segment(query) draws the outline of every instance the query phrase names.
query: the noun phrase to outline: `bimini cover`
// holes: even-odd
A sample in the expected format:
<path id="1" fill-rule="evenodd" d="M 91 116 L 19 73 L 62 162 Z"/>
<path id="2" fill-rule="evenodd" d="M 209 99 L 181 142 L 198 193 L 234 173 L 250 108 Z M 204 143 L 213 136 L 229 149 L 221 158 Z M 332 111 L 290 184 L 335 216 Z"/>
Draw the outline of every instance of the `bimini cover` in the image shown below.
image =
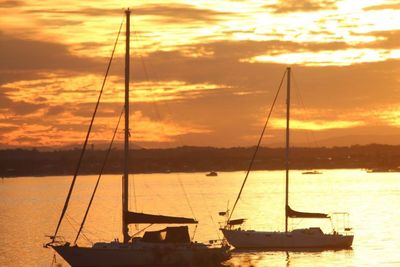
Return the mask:
<path id="1" fill-rule="evenodd" d="M 327 214 L 321 213 L 317 213 L 301 212 L 293 210 L 288 206 L 286 206 L 287 213 L 288 217 L 295 218 L 329 218 L 329 215 Z"/>
<path id="2" fill-rule="evenodd" d="M 190 243 L 190 238 L 187 226 L 181 226 L 179 227 L 168 227 L 165 229 L 166 233 L 165 242 L 170 243 Z"/>
<path id="3" fill-rule="evenodd" d="M 126 222 L 130 224 L 184 224 L 197 224 L 198 222 L 192 218 L 178 217 L 159 215 L 131 212 L 127 212 L 125 215 Z"/>

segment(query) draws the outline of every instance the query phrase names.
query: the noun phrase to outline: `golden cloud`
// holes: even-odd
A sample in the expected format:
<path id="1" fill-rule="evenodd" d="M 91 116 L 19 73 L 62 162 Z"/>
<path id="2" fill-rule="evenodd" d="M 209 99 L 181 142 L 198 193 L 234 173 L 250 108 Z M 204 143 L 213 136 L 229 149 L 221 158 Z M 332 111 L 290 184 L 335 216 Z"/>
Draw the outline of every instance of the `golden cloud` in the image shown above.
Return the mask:
<path id="1" fill-rule="evenodd" d="M 98 91 L 101 85 L 101 76 L 93 74 L 82 75 L 71 73 L 67 77 L 67 74 L 46 73 L 44 78 L 33 80 L 23 80 L 4 84 L 3 87 L 8 89 L 8 97 L 13 101 L 24 101 L 28 103 L 37 103 L 38 96 L 48 104 L 59 104 L 78 103 L 80 104 L 96 102 L 98 95 Z M 133 102 L 155 102 L 176 100 L 200 97 L 205 91 L 214 90 L 221 88 L 229 88 L 226 86 L 207 83 L 201 83 L 191 84 L 181 81 L 151 81 L 135 82 L 131 83 L 131 98 Z M 103 100 L 110 103 L 117 103 L 122 102 L 124 93 L 122 80 L 117 76 L 111 76 L 108 80 L 107 87 L 105 90 Z"/>

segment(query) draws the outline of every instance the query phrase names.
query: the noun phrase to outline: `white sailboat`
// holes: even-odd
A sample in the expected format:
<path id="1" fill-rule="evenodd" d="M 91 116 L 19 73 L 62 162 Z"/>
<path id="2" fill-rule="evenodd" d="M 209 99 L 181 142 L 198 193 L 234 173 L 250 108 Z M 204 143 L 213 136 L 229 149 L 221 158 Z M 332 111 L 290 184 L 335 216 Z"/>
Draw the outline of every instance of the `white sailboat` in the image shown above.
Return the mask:
<path id="1" fill-rule="evenodd" d="M 290 83 L 291 69 L 287 68 L 286 76 L 287 74 L 286 127 L 286 175 L 285 198 L 285 231 L 277 232 L 269 231 L 247 230 L 242 230 L 240 226 L 245 222 L 245 219 L 239 219 L 231 220 L 232 213 L 240 196 L 242 190 L 246 181 L 247 175 L 245 179 L 231 214 L 227 212 L 220 213 L 220 215 L 225 215 L 227 219 L 224 226 L 221 230 L 229 243 L 237 249 L 254 249 L 277 250 L 313 250 L 336 249 L 344 249 L 352 247 L 353 238 L 352 229 L 347 226 L 348 222 L 348 213 L 334 213 L 330 215 L 322 213 L 297 212 L 289 207 L 289 177 L 290 127 Z M 309 218 L 316 219 L 327 219 L 331 220 L 333 230 L 329 233 L 325 233 L 318 227 L 314 227 L 303 229 L 288 230 L 288 218 L 300 218 L 305 219 Z M 336 219 L 342 219 L 344 225 L 340 229 L 332 222 Z M 257 148 L 259 147 L 262 135 Z"/>
<path id="2" fill-rule="evenodd" d="M 189 236 L 188 228 L 187 224 L 197 224 L 196 220 L 188 218 L 147 214 L 128 211 L 128 180 L 129 168 L 128 164 L 129 146 L 129 76 L 130 9 L 125 10 L 126 20 L 126 43 L 125 66 L 125 105 L 124 109 L 125 119 L 124 164 L 124 171 L 122 181 L 122 223 L 123 241 L 121 242 L 117 239 L 111 242 L 101 242 L 95 243 L 90 247 L 81 247 L 76 244 L 83 223 L 73 244 L 67 242 L 61 241 L 57 234 L 60 225 L 68 205 L 69 200 L 76 177 L 78 171 L 76 171 L 69 193 L 56 230 L 54 235 L 50 237 L 52 241 L 45 245 L 52 248 L 73 267 L 82 267 L 97 266 L 95 267 L 146 266 L 213 266 L 218 265 L 230 258 L 229 246 L 220 244 L 208 244 L 192 242 Z M 184 225 L 180 226 L 167 227 L 157 231 L 146 231 L 142 237 L 130 237 L 128 224 L 162 224 Z"/>

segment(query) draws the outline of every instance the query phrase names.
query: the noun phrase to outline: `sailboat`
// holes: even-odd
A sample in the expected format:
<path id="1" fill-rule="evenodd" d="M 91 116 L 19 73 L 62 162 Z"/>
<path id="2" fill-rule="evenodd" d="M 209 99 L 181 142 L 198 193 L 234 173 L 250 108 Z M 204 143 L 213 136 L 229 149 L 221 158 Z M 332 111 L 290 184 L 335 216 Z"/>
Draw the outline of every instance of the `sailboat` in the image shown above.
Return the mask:
<path id="1" fill-rule="evenodd" d="M 221 229 L 227 241 L 237 249 L 254 249 L 277 250 L 313 250 L 336 249 L 342 249 L 351 248 L 354 236 L 350 227 L 348 227 L 348 213 L 343 212 L 330 214 L 320 213 L 300 212 L 292 209 L 289 205 L 289 179 L 290 131 L 290 85 L 291 67 L 286 69 L 287 81 L 286 112 L 286 136 L 285 165 L 286 169 L 285 200 L 285 231 L 281 231 L 275 232 L 271 231 L 243 230 L 240 228 L 246 219 L 231 219 L 232 213 L 239 198 L 247 178 L 247 174 L 234 206 L 230 214 L 228 210 L 219 214 L 227 217 L 224 225 Z M 288 222 L 289 218 L 314 219 L 327 219 L 331 220 L 333 230 L 329 233 L 324 233 L 320 227 L 314 227 L 290 230 L 288 228 Z M 335 226 L 334 221 L 339 220 L 343 222 L 341 227 Z M 265 126 L 257 147 L 259 147 Z"/>
<path id="2" fill-rule="evenodd" d="M 71 185 L 55 234 L 50 236 L 51 241 L 45 245 L 52 248 L 66 261 L 73 267 L 94 266 L 99 267 L 142 266 L 212 266 L 219 265 L 230 258 L 230 247 L 225 244 L 213 242 L 206 244 L 191 241 L 188 230 L 188 224 L 198 224 L 196 220 L 189 218 L 148 214 L 129 211 L 128 206 L 128 181 L 129 167 L 128 163 L 129 147 L 129 86 L 130 12 L 128 8 L 125 12 L 126 20 L 126 41 L 125 64 L 125 104 L 124 108 L 125 120 L 124 159 L 124 171 L 122 179 L 122 225 L 123 241 L 116 240 L 109 242 L 98 242 L 89 247 L 81 247 L 76 244 L 78 236 L 73 243 L 63 241 L 57 234 L 60 224 L 65 213 L 75 180 L 76 174 Z M 129 224 L 170 225 L 175 225 L 155 231 L 144 231 L 143 237 L 131 237 L 129 233 Z"/>

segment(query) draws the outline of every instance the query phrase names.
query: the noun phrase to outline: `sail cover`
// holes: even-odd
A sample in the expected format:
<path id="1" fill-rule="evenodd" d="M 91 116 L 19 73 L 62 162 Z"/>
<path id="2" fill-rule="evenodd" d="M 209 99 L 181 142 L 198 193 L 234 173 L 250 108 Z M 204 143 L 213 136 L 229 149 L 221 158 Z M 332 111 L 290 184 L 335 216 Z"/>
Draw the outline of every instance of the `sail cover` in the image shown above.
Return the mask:
<path id="1" fill-rule="evenodd" d="M 227 223 L 227 224 L 232 226 L 235 225 L 240 225 L 244 223 L 246 219 L 236 219 L 234 220 L 229 220 Z"/>
<path id="2" fill-rule="evenodd" d="M 302 212 L 296 211 L 291 209 L 290 206 L 286 206 L 287 214 L 288 217 L 295 218 L 329 218 L 329 216 L 328 214 L 320 213 L 316 213 Z"/>
<path id="3" fill-rule="evenodd" d="M 129 224 L 140 224 L 144 223 L 155 224 L 196 224 L 199 223 L 195 220 L 191 218 L 178 217 L 159 215 L 148 214 L 142 213 L 130 212 L 126 212 L 128 213 L 125 213 L 126 218 L 126 222 Z"/>

